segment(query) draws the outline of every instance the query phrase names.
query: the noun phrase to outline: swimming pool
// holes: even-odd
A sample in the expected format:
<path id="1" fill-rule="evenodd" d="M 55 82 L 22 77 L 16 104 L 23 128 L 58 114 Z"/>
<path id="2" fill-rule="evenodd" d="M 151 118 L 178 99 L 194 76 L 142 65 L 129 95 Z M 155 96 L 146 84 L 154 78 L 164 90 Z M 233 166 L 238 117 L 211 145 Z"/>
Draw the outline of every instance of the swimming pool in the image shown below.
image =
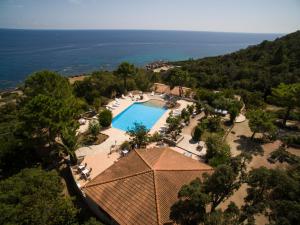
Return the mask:
<path id="1" fill-rule="evenodd" d="M 151 102 L 151 99 L 150 101 L 143 103 L 135 103 L 130 106 L 123 111 L 114 118 L 113 119 L 112 123 L 112 127 L 126 131 L 131 128 L 132 128 L 135 122 L 141 123 L 146 126 L 147 129 L 151 129 L 153 126 L 158 120 L 166 111 L 166 109 L 160 104 L 156 104 L 155 102 Z"/>

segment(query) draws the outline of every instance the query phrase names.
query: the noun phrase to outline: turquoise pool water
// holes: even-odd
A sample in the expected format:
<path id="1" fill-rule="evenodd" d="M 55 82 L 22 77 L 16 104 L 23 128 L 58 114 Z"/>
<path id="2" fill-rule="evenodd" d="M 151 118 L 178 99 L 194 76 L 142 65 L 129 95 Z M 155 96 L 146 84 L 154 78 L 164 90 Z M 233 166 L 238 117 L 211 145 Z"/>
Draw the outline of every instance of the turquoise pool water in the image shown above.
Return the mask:
<path id="1" fill-rule="evenodd" d="M 135 103 L 130 106 L 123 111 L 114 118 L 113 119 L 112 123 L 112 127 L 126 131 L 131 128 L 132 128 L 135 122 L 141 123 L 146 126 L 147 129 L 151 129 L 152 127 L 157 121 L 166 111 L 164 107 L 147 102 L 145 103 Z"/>

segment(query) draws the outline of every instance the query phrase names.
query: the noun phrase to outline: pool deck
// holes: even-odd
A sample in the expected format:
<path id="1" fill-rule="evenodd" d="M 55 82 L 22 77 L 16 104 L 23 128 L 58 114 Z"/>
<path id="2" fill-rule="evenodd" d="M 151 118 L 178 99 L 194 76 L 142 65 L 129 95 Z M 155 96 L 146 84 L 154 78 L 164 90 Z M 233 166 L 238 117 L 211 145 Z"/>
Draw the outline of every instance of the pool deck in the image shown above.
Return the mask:
<path id="1" fill-rule="evenodd" d="M 92 179 L 110 166 L 116 161 L 118 160 L 120 156 L 119 153 L 114 152 L 115 146 L 121 145 L 124 141 L 128 141 L 130 137 L 126 133 L 125 131 L 111 127 L 100 132 L 109 136 L 109 138 L 105 141 L 98 145 L 93 145 L 79 148 L 76 152 L 77 157 L 84 156 L 84 159 L 82 163 L 87 163 L 87 167 L 92 169 L 90 176 L 91 180 Z M 127 97 L 124 99 L 119 99 L 120 105 L 116 109 L 112 110 L 113 117 L 117 116 L 120 113 L 135 102 L 144 102 L 148 101 L 152 99 L 159 100 L 163 101 L 159 95 L 150 96 L 149 94 L 144 94 L 143 97 L 144 97 L 142 101 L 132 101 L 131 98 Z M 166 124 L 166 120 L 172 110 L 168 109 L 159 119 L 152 127 L 149 133 L 152 134 L 157 131 Z M 180 105 L 178 109 L 180 110 L 192 104 L 192 102 L 188 102 L 184 100 L 179 100 L 178 102 Z M 88 181 L 81 179 L 74 170 L 73 172 L 76 181 L 82 186 Z M 78 131 L 84 133 L 88 128 L 88 122 L 84 125 L 80 126 Z M 185 149 L 190 148 L 190 144 L 185 144 L 186 140 L 180 145 L 183 145 Z M 182 153 L 185 151 L 181 148 L 175 147 L 174 150 Z M 190 137 L 186 137 L 186 139 L 190 140 Z M 108 105 L 112 105 L 114 101 Z"/>

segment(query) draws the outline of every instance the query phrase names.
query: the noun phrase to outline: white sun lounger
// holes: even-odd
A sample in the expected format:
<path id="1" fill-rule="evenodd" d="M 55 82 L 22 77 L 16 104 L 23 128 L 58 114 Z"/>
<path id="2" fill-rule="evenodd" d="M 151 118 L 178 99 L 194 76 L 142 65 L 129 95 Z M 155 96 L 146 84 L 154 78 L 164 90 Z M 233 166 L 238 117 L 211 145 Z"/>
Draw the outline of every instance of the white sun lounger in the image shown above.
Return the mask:
<path id="1" fill-rule="evenodd" d="M 106 109 L 111 110 L 117 109 L 115 108 L 117 107 L 110 106 L 106 106 Z"/>

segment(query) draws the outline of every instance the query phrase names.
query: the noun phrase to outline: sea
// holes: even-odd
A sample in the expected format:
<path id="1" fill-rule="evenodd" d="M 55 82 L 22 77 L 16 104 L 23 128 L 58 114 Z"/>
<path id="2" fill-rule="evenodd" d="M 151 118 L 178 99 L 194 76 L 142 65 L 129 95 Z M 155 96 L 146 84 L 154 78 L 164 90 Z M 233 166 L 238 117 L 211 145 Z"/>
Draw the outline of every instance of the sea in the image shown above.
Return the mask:
<path id="1" fill-rule="evenodd" d="M 122 61 L 127 61 L 136 65 L 142 67 L 151 62 L 159 60 L 175 61 L 180 60 L 195 59 L 199 58 L 226 54 L 246 47 L 250 45 L 258 44 L 264 40 L 273 40 L 284 34 L 231 33 L 217 32 L 173 31 L 143 30 L 32 30 L 10 29 L 0 29 L 0 89 L 7 89 L 16 87 L 29 75 L 37 71 L 44 70 L 50 70 L 55 71 L 65 76 L 77 75 L 85 73 L 89 73 L 96 70 L 114 70 Z"/>

